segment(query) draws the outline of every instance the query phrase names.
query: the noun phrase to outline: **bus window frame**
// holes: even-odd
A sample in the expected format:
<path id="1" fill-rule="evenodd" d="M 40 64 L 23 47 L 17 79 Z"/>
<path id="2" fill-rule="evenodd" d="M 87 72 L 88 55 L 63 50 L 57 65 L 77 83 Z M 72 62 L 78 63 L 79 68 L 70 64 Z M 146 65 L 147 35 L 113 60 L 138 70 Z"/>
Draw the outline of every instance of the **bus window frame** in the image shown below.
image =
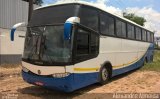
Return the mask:
<path id="1" fill-rule="evenodd" d="M 126 28 L 127 30 L 127 39 L 131 40 L 135 40 L 135 25 L 131 23 L 127 22 Z M 129 25 L 134 28 L 132 29 L 134 30 L 133 33 L 134 37 L 133 38 L 129 38 L 128 35 L 128 25 Z"/>
<path id="2" fill-rule="evenodd" d="M 114 37 L 116 36 L 116 31 L 115 22 L 115 18 L 111 15 L 107 13 L 100 11 L 99 12 L 99 28 L 101 35 L 109 36 Z M 102 33 L 101 28 L 102 30 L 101 23 L 102 19 L 101 19 L 103 15 L 103 17 L 106 16 L 110 18 L 112 18 L 114 23 L 113 22 L 114 27 L 113 31 L 114 29 L 113 33 L 114 31 L 114 34 L 110 35 L 107 33 Z M 108 27 L 108 29 L 109 29 L 109 28 Z"/>
<path id="3" fill-rule="evenodd" d="M 100 34 L 92 29 L 85 26 L 81 24 L 77 24 L 79 23 L 75 24 L 76 30 L 75 28 L 73 43 L 74 43 L 73 46 L 73 60 L 74 64 L 77 63 L 90 59 L 97 57 L 99 55 L 99 51 L 100 39 Z M 85 31 L 89 31 L 89 54 L 77 55 L 77 36 L 78 30 L 79 28 Z M 98 36 L 98 46 L 97 53 L 95 54 L 91 54 L 91 48 L 90 50 L 91 44 L 90 45 L 91 41 L 91 35 L 92 33 Z"/>
<path id="4" fill-rule="evenodd" d="M 87 9 L 95 11 L 97 15 L 97 19 L 98 23 L 97 21 L 97 25 L 96 29 L 98 29 L 93 31 L 100 32 L 100 15 L 99 10 L 93 7 L 84 5 L 80 5 L 79 9 L 80 8 L 79 10 L 78 17 L 82 18 L 81 17 L 81 11 L 83 11 L 82 8 L 85 9 Z M 93 30 L 93 28 L 88 27 L 83 24 L 82 25 L 80 21 L 80 25 L 84 26 Z M 81 20 L 82 20 L 82 19 L 81 18 Z"/>

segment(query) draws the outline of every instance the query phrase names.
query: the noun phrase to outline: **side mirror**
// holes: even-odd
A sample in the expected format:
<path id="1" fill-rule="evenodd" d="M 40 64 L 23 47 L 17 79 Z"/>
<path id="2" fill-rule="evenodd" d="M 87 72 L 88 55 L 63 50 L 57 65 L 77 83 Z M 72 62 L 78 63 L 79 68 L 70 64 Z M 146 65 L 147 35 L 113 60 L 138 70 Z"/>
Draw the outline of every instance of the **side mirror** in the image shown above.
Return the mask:
<path id="1" fill-rule="evenodd" d="M 80 18 L 78 17 L 71 17 L 67 19 L 64 25 L 64 40 L 68 40 L 71 39 L 72 28 L 74 28 L 72 26 L 74 25 L 72 24 L 79 23 L 80 23 Z"/>
<path id="2" fill-rule="evenodd" d="M 11 41 L 14 41 L 14 34 L 17 28 L 20 27 L 26 26 L 26 23 L 24 22 L 20 23 L 18 23 L 13 26 L 10 33 L 10 37 Z"/>
<path id="3" fill-rule="evenodd" d="M 69 40 L 71 37 L 72 28 L 72 24 L 70 23 L 65 23 L 64 26 L 64 40 Z"/>

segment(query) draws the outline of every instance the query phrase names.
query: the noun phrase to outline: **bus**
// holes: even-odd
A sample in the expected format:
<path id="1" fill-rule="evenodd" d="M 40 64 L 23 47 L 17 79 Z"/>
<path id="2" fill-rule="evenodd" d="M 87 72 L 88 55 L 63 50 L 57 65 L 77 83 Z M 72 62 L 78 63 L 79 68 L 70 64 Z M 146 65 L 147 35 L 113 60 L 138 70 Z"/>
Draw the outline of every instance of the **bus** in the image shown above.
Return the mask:
<path id="1" fill-rule="evenodd" d="M 25 81 L 31 84 L 45 87 L 50 89 L 63 91 L 66 92 L 70 92 L 95 83 L 99 83 L 102 85 L 106 84 L 111 78 L 117 75 L 139 68 L 148 62 L 152 62 L 154 53 L 154 33 L 151 31 L 135 23 L 117 15 L 108 12 L 104 10 L 89 3 L 85 3 L 78 1 L 68 3 L 61 3 L 38 8 L 34 10 L 30 21 L 26 25 L 27 29 L 25 37 L 24 50 L 22 57 L 22 76 Z M 11 34 L 11 40 L 14 40 L 14 33 L 16 29 L 25 23 L 19 23 L 12 27 Z"/>

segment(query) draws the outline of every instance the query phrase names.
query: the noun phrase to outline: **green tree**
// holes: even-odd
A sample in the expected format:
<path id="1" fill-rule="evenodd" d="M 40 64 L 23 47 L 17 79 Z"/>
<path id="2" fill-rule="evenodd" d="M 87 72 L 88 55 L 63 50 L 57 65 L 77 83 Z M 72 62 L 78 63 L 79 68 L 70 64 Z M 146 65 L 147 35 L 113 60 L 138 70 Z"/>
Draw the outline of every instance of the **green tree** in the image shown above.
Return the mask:
<path id="1" fill-rule="evenodd" d="M 35 4 L 40 5 L 40 7 L 43 2 L 43 0 L 35 0 L 34 3 Z"/>
<path id="2" fill-rule="evenodd" d="M 146 19 L 142 17 L 137 16 L 133 13 L 128 13 L 124 12 L 123 14 L 123 18 L 124 17 L 142 26 L 144 26 L 144 24 L 146 21 Z"/>

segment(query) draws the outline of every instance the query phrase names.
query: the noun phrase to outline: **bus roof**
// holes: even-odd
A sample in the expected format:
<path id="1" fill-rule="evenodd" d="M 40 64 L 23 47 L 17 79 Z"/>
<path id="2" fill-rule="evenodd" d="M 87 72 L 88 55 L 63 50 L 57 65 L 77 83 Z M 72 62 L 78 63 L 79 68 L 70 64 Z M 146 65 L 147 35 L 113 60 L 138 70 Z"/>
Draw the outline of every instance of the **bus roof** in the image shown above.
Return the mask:
<path id="1" fill-rule="evenodd" d="M 48 5 L 36 8 L 35 10 L 36 10 L 49 7 L 60 5 L 71 4 L 77 4 L 89 6 L 99 9 L 108 13 L 121 19 L 133 24 L 140 27 L 153 33 L 154 32 L 150 30 L 132 21 L 128 19 L 123 17 L 110 12 L 109 12 L 106 10 L 99 7 L 94 4 L 88 2 L 82 1 L 71 1 L 69 2 L 62 2 Z"/>

